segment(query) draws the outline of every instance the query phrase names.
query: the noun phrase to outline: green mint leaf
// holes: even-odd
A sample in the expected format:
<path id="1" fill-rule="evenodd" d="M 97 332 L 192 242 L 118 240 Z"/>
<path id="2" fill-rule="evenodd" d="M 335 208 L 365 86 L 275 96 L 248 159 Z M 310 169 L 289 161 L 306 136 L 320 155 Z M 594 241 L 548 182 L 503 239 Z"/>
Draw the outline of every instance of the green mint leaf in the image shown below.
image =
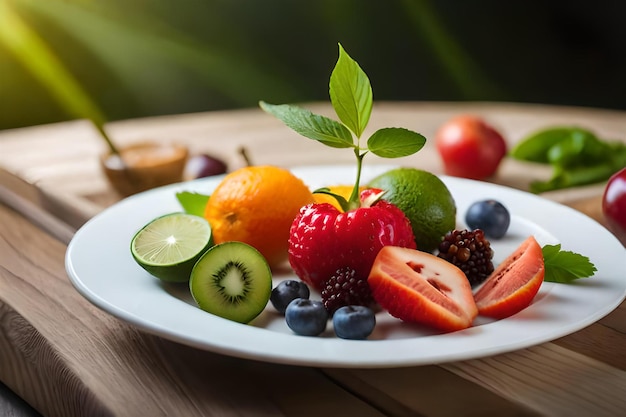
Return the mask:
<path id="1" fill-rule="evenodd" d="M 357 62 L 350 57 L 339 43 L 339 58 L 331 74 L 329 85 L 329 89 L 331 102 L 334 109 L 341 122 L 351 130 L 357 137 L 361 136 L 369 121 L 373 104 L 373 97 L 372 88 L 369 79 L 365 73 L 360 67 Z"/>
<path id="2" fill-rule="evenodd" d="M 199 216 L 203 216 L 205 208 L 210 196 L 192 192 L 183 191 L 176 193 L 176 197 L 186 213 L 195 215 Z"/>
<path id="3" fill-rule="evenodd" d="M 282 105 L 275 105 L 260 101 L 259 104 L 263 110 L 279 119 L 287 126 L 301 135 L 310 139 L 316 140 L 328 146 L 336 148 L 343 148 L 354 147 L 352 134 L 344 125 L 329 118 L 319 115 L 314 114 L 307 110 L 296 106 L 284 104 Z"/>
<path id="4" fill-rule="evenodd" d="M 576 137 L 596 137 L 590 131 L 576 127 L 554 127 L 537 131 L 529 135 L 520 141 L 510 152 L 510 156 L 516 159 L 547 164 L 551 163 L 549 155 L 549 150 L 555 145 L 569 138 Z"/>
<path id="5" fill-rule="evenodd" d="M 611 175 L 620 169 L 625 165 L 614 165 L 610 163 L 603 163 L 594 165 L 564 169 L 556 168 L 551 178 L 546 181 L 534 181 L 530 183 L 530 191 L 534 193 L 541 193 L 561 189 L 592 184 L 607 180 Z M 622 164 L 626 163 L 626 154 L 622 160 L 617 162 Z"/>
<path id="6" fill-rule="evenodd" d="M 375 132 L 368 140 L 367 144 L 369 151 L 381 157 L 390 158 L 404 157 L 418 152 L 426 144 L 426 138 L 420 134 L 404 128 L 384 128 Z"/>
<path id="7" fill-rule="evenodd" d="M 545 245 L 542 249 L 544 259 L 545 271 L 544 281 L 562 283 L 569 283 L 577 279 L 592 276 L 597 270 L 594 264 L 590 262 L 589 258 L 574 252 L 561 250 L 561 244 L 555 245 Z"/>
<path id="8" fill-rule="evenodd" d="M 612 153 L 612 149 L 607 142 L 601 141 L 594 136 L 583 131 L 575 131 L 567 138 L 552 146 L 548 151 L 548 161 L 554 166 L 566 168 L 581 167 L 599 163 L 604 163 L 611 158 Z"/>

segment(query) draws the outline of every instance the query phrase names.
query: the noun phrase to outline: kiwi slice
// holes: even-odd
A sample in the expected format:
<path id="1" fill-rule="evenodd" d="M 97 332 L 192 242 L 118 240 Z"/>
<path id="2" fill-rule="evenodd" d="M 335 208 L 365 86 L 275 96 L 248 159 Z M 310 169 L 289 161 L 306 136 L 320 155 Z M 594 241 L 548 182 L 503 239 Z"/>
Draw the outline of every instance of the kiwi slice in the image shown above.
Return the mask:
<path id="1" fill-rule="evenodd" d="M 242 323 L 248 323 L 260 314 L 268 303 L 272 288 L 272 277 L 270 268 L 265 258 L 253 247 L 245 243 L 236 241 L 231 241 L 218 244 L 203 254 L 194 266 L 190 278 L 190 288 L 192 296 L 201 309 L 221 317 Z"/>

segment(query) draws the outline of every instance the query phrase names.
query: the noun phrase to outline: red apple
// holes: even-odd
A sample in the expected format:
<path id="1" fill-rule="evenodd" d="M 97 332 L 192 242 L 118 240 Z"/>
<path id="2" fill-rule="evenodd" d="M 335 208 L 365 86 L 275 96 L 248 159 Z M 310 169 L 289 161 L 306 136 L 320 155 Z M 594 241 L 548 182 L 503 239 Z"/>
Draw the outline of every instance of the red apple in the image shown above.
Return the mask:
<path id="1" fill-rule="evenodd" d="M 435 136 L 436 147 L 443 161 L 445 174 L 454 176 L 482 180 L 493 175 L 507 152 L 507 146 L 504 137 L 494 128 L 479 117 L 468 115 L 461 115 L 448 121 L 440 127 Z"/>
<path id="2" fill-rule="evenodd" d="M 626 166 L 610 177 L 605 188 L 602 201 L 602 209 L 608 227 L 616 236 L 625 247 L 626 245 Z"/>

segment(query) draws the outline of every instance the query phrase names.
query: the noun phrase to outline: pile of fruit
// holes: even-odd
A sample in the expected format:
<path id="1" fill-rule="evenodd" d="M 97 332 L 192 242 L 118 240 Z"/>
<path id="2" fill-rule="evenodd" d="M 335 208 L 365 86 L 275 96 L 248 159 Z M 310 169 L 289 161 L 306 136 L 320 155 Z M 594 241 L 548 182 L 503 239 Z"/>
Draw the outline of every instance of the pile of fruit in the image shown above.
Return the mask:
<path id="1" fill-rule="evenodd" d="M 190 193 L 176 194 L 186 212 L 166 215 L 143 226 L 131 241 L 131 251 L 136 262 L 159 279 L 187 283 L 198 306 L 207 312 L 241 323 L 249 323 L 271 304 L 277 315 L 281 313 L 295 334 L 313 336 L 323 333 L 331 319 L 336 336 L 348 339 L 366 339 L 376 327 L 376 312 L 383 310 L 403 321 L 452 332 L 470 327 L 478 315 L 501 319 L 516 313 L 529 306 L 548 273 L 547 266 L 564 262 L 553 260 L 564 253 L 557 247 L 542 248 L 531 235 L 495 268 L 492 262 L 493 252 L 489 239 L 498 239 L 507 234 L 510 222 L 509 210 L 496 200 L 478 201 L 470 206 L 464 217 L 468 229 L 456 230 L 457 206 L 447 186 L 434 174 L 414 168 L 396 168 L 382 174 L 363 185 L 360 177 L 363 158 L 368 153 L 390 158 L 406 156 L 421 150 L 426 140 L 421 134 L 400 128 L 378 129 L 363 146 L 360 139 L 367 125 L 372 107 L 372 94 L 368 78 L 340 46 L 340 56 L 330 80 L 331 100 L 341 123 L 294 106 L 260 103 L 261 107 L 304 136 L 335 148 L 352 148 L 357 160 L 357 175 L 353 184 L 311 190 L 289 170 L 273 166 L 248 166 L 225 175 L 209 197 Z M 297 277 L 273 285 L 273 272 L 291 268 Z M 575 278 L 592 275 L 595 270 L 588 262 Z M 580 262 L 580 255 L 569 253 Z"/>

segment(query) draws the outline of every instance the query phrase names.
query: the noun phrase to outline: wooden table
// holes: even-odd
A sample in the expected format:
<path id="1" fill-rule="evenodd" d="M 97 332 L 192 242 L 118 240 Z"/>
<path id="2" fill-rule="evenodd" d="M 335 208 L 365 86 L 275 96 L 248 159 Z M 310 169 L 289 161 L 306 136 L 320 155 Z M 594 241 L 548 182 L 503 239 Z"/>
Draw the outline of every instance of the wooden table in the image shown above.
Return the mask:
<path id="1" fill-rule="evenodd" d="M 78 121 L 0 132 L 0 270 L 0 380 L 45 416 L 166 416 L 241 415 L 484 416 L 488 415 L 547 416 L 618 416 L 626 412 L 626 309 L 624 304 L 594 324 L 572 335 L 530 348 L 486 358 L 428 366 L 385 369 L 325 369 L 271 364 L 229 357 L 192 348 L 144 333 L 94 307 L 74 290 L 63 267 L 66 246 L 74 231 L 92 216 L 119 199 L 110 189 L 98 167 L 97 156 L 104 148 L 91 124 Z M 243 164 L 238 148 L 245 147 L 254 163 L 287 166 L 352 163 L 353 155 L 348 151 L 331 149 L 300 137 L 258 109 L 171 116 L 111 123 L 108 130 L 119 145 L 147 138 L 186 143 L 193 152 L 212 152 L 228 161 L 232 170 Z M 626 139 L 626 112 L 498 103 L 382 103 L 375 105 L 370 128 L 393 126 L 411 128 L 431 139 L 437 127 L 454 114 L 469 113 L 481 115 L 498 127 L 512 144 L 530 131 L 557 124 L 576 124 L 593 129 L 601 137 Z M 599 185 L 546 194 L 550 198 L 574 207 L 603 223 L 599 199 L 604 186 Z M 507 160 L 492 181 L 524 189 L 533 178 L 548 178 L 550 170 Z M 441 167 L 431 140 L 421 153 L 395 162 L 441 173 Z M 306 107 L 332 117 L 332 111 L 327 104 L 312 103 Z M 367 164 L 387 162 L 368 155 Z"/>

